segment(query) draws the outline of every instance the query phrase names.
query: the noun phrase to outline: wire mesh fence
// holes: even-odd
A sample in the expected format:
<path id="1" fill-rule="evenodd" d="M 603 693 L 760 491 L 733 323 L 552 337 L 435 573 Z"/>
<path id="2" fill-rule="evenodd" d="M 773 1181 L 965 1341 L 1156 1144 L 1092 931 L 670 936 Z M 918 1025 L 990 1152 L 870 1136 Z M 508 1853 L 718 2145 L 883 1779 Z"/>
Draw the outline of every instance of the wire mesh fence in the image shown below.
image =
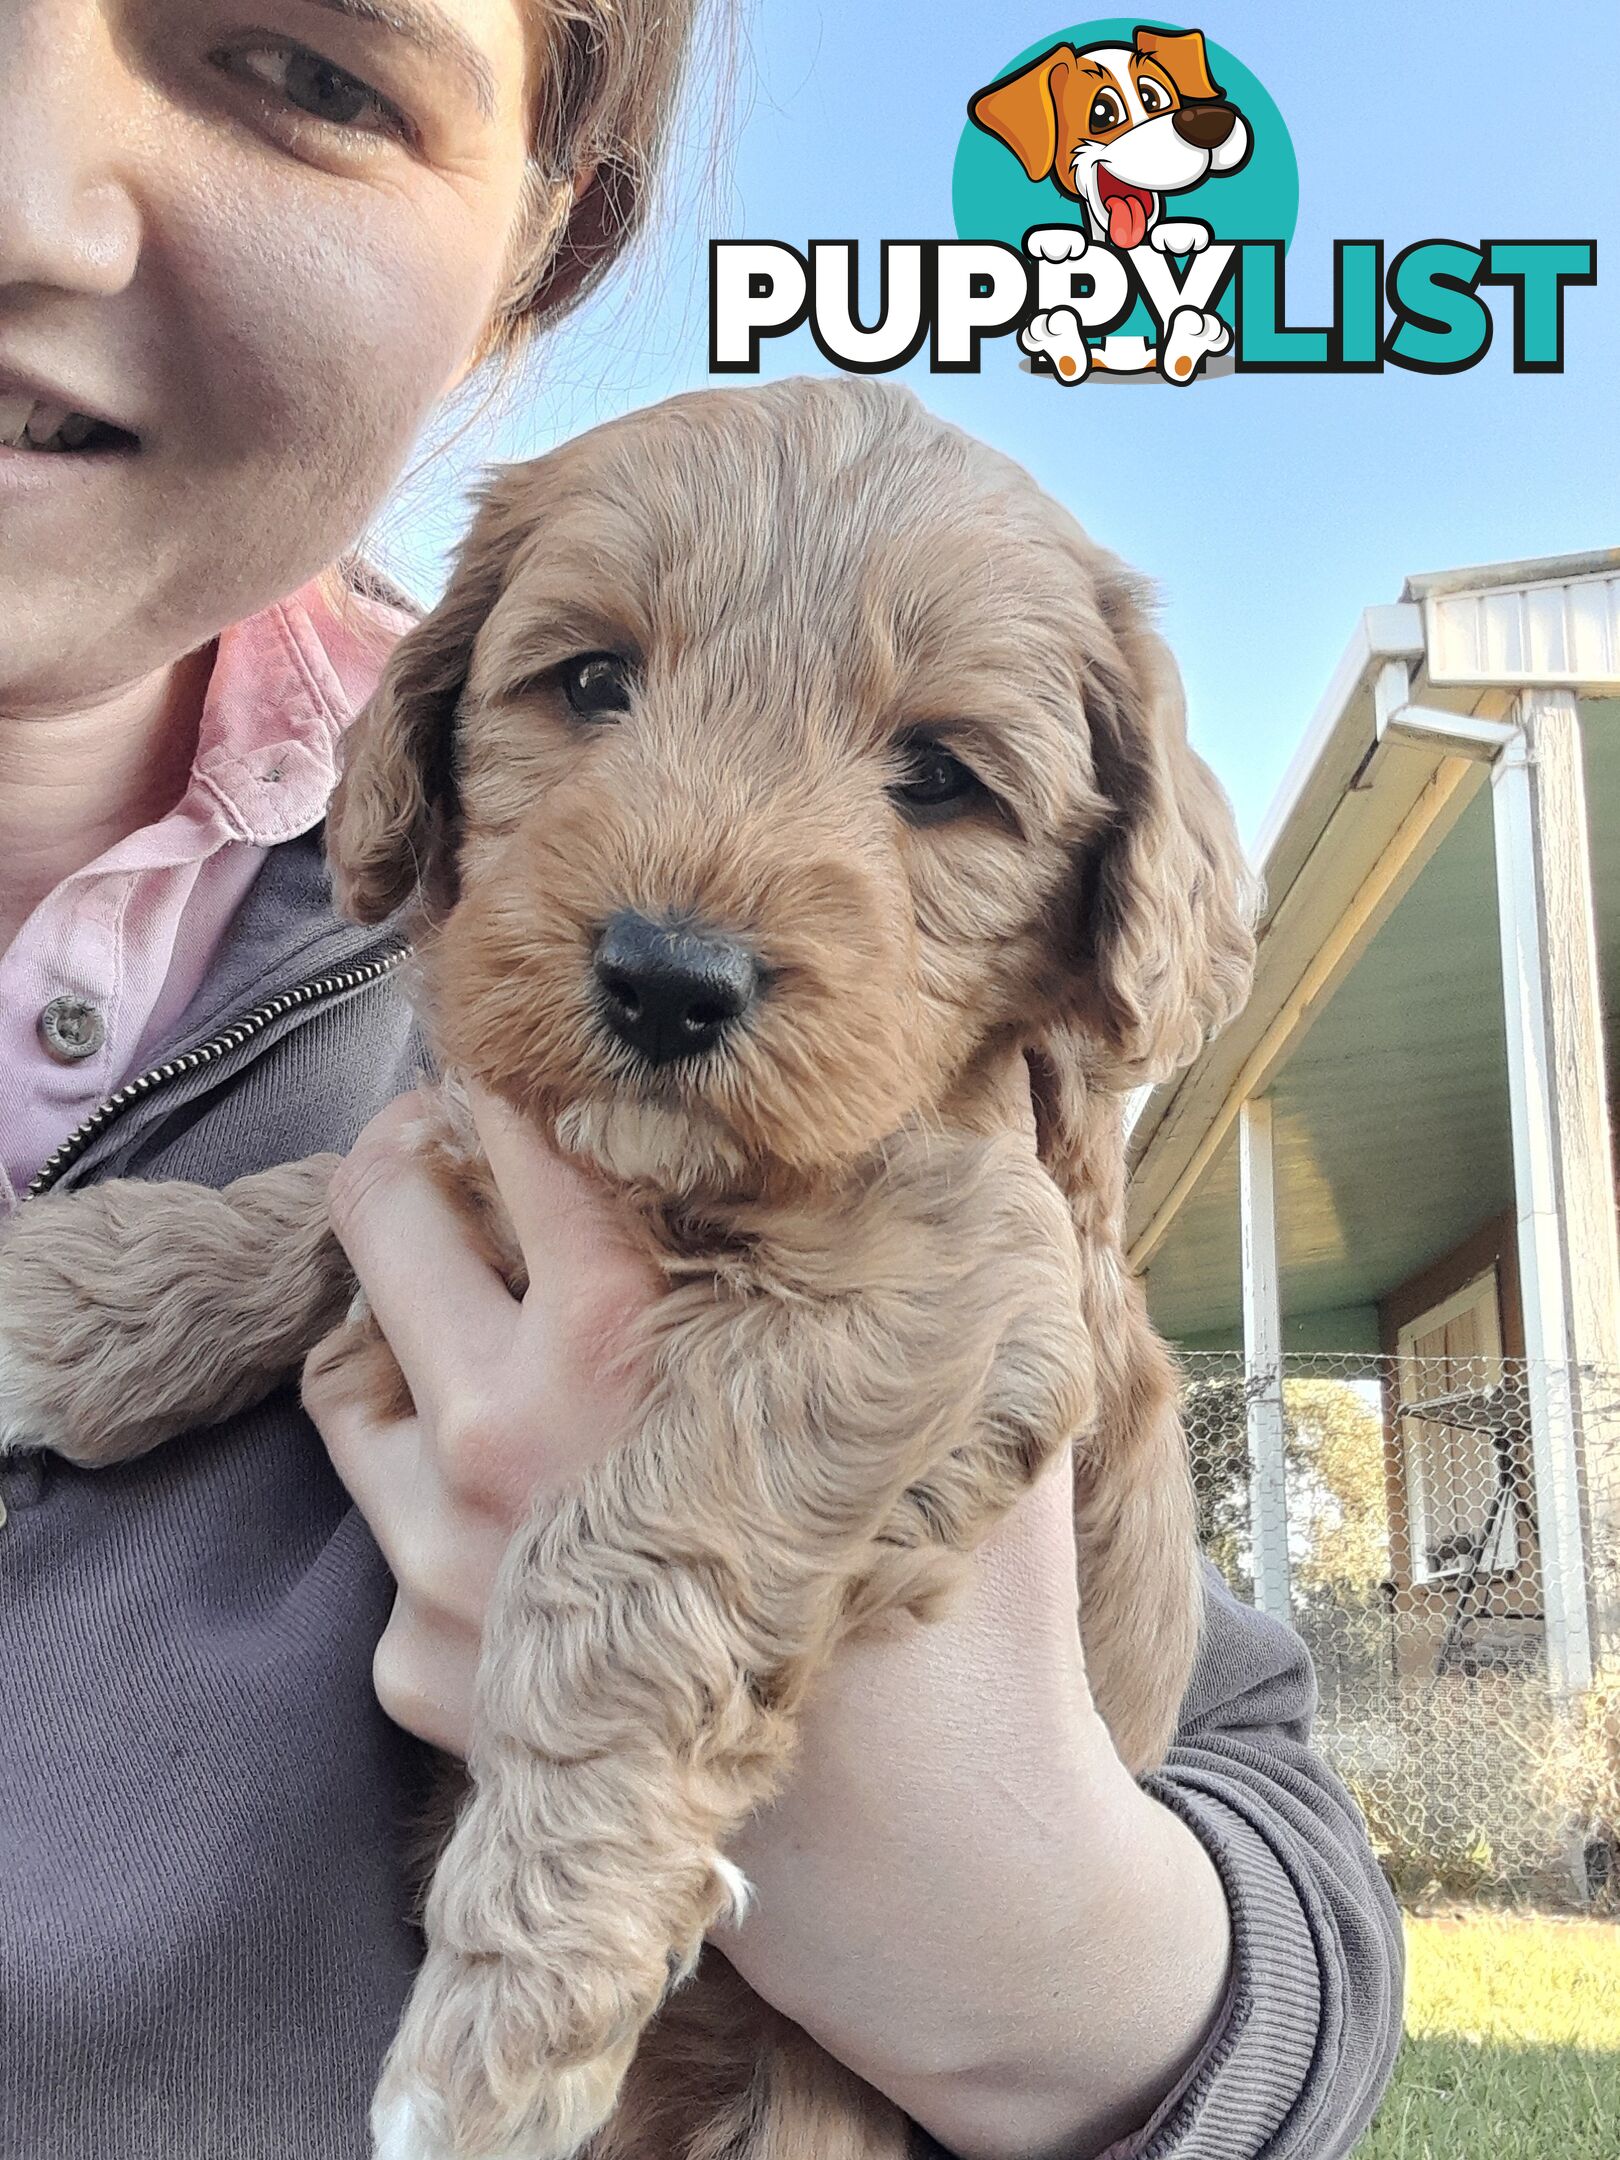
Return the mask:
<path id="1" fill-rule="evenodd" d="M 1280 1368 L 1246 1372 L 1241 1354 L 1182 1353 L 1183 1407 L 1205 1545 L 1240 1595 L 1289 1620 L 1311 1648 L 1320 1688 L 1318 1740 L 1363 1807 L 1391 1880 L 1405 1897 L 1519 1898 L 1575 1905 L 1620 1902 L 1620 1372 L 1480 1354 L 1460 1327 L 1392 1355 L 1290 1355 Z"/>

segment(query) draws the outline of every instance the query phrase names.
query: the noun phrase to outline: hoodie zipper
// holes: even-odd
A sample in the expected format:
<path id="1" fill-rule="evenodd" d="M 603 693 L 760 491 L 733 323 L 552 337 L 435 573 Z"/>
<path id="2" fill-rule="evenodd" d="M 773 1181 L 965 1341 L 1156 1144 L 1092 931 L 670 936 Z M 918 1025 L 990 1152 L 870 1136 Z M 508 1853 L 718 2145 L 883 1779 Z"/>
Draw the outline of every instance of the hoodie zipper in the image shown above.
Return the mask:
<path id="1" fill-rule="evenodd" d="M 223 1059 L 289 1012 L 356 990 L 394 971 L 409 955 L 409 946 L 395 949 L 364 965 L 314 979 L 265 1001 L 195 1048 L 151 1068 L 126 1083 L 102 1102 L 53 1152 L 26 1190 L 24 1200 L 36 1198 L 49 1191 L 101 1133 L 126 1110 L 168 1083 Z"/>

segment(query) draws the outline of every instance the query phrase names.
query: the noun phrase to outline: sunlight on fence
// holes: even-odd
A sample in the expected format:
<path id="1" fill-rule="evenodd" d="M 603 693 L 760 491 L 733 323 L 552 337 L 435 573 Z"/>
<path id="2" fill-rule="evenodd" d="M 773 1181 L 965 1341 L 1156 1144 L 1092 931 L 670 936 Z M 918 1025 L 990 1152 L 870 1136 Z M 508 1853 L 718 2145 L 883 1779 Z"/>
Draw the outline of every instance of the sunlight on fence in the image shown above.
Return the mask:
<path id="1" fill-rule="evenodd" d="M 1286 1616 L 1307 1640 L 1319 1675 L 1319 1741 L 1364 1808 L 1383 1861 L 1404 1896 L 1528 1897 L 1576 1905 L 1609 1900 L 1620 1886 L 1620 1483 L 1620 1372 L 1559 1371 L 1439 1342 L 1396 1357 L 1330 1354 L 1287 1357 L 1280 1372 L 1246 1373 L 1239 1355 L 1185 1353 L 1183 1406 L 1205 1545 L 1240 1594 Z"/>

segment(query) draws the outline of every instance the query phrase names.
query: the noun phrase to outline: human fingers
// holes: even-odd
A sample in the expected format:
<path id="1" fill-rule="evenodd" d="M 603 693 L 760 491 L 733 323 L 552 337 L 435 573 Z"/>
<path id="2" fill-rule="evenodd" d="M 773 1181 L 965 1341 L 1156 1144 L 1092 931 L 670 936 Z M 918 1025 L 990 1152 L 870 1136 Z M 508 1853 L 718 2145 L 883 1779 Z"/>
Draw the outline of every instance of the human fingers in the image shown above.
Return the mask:
<path id="1" fill-rule="evenodd" d="M 659 1284 L 654 1268 L 635 1243 L 625 1205 L 606 1182 L 562 1154 L 505 1103 L 474 1084 L 468 1091 L 474 1122 L 528 1266 L 531 1282 L 546 1292 L 569 1289 L 583 1277 L 610 1270 L 654 1292 Z"/>
<path id="2" fill-rule="evenodd" d="M 476 1087 L 468 1092 L 479 1136 L 524 1253 L 530 1283 L 524 1306 L 528 1336 L 550 1396 L 584 1414 L 586 1427 L 599 1422 L 589 1411 L 599 1395 L 610 1423 L 639 1384 L 643 1343 L 639 1325 L 665 1286 L 648 1248 L 637 1243 L 625 1205 L 605 1182 L 561 1155 L 505 1105 Z"/>
<path id="3" fill-rule="evenodd" d="M 466 1398 L 504 1354 L 516 1323 L 516 1302 L 472 1234 L 468 1219 L 423 1159 L 421 1097 L 409 1094 L 393 1103 L 369 1123 L 333 1176 L 328 1202 L 330 1218 L 419 1409 L 440 1414 Z"/>
<path id="4" fill-rule="evenodd" d="M 305 1384 L 305 1404 L 339 1476 L 371 1530 L 396 1580 L 419 1606 L 462 1628 L 480 1629 L 498 1570 L 521 1511 L 486 1502 L 485 1479 L 447 1475 L 442 1445 L 419 1417 L 380 1417 L 365 1399 L 313 1375 Z"/>
<path id="5" fill-rule="evenodd" d="M 421 1605 L 402 1587 L 373 1658 L 373 1687 L 382 1709 L 397 1725 L 430 1744 L 465 1759 L 468 1750 L 474 1714 L 480 1646 L 478 1632 L 448 1624 L 440 1613 Z"/>

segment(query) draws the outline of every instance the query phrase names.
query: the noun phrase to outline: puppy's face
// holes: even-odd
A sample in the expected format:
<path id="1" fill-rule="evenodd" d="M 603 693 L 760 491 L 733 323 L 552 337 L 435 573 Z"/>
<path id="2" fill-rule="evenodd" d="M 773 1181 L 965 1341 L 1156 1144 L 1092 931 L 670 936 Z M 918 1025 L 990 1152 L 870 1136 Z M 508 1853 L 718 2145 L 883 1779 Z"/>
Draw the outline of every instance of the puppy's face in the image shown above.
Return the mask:
<path id="1" fill-rule="evenodd" d="M 1127 824 L 1121 792 L 1182 835 L 1169 876 L 1192 874 L 1171 765 L 1185 748 L 1154 743 L 1168 682 L 1130 581 L 1017 468 L 930 417 L 910 395 L 866 382 L 804 382 L 691 396 L 605 427 L 493 483 L 444 605 L 400 650 L 359 735 L 332 823 L 340 886 L 351 912 L 376 917 L 424 870 L 436 923 L 421 940 L 434 1027 L 445 1056 L 614 1174 L 673 1191 L 755 1188 L 843 1164 L 937 1103 L 988 1044 L 1035 1039 L 1045 1023 L 1087 1007 L 1102 1038 L 1136 1024 L 1111 992 L 1096 936 L 1123 896 L 1106 865 Z M 1217 817 L 1208 882 L 1230 884 L 1229 835 Z"/>
<path id="2" fill-rule="evenodd" d="M 1085 204 L 1094 230 L 1123 252 L 1141 244 L 1167 195 L 1193 188 L 1213 173 L 1233 173 L 1246 161 L 1251 145 L 1247 124 L 1210 77 L 1204 39 L 1198 31 L 1173 33 L 1141 28 L 1131 45 L 1058 46 L 1022 70 L 976 94 L 969 109 L 976 123 L 1015 151 L 1032 179 L 1052 178 L 1061 190 Z"/>

